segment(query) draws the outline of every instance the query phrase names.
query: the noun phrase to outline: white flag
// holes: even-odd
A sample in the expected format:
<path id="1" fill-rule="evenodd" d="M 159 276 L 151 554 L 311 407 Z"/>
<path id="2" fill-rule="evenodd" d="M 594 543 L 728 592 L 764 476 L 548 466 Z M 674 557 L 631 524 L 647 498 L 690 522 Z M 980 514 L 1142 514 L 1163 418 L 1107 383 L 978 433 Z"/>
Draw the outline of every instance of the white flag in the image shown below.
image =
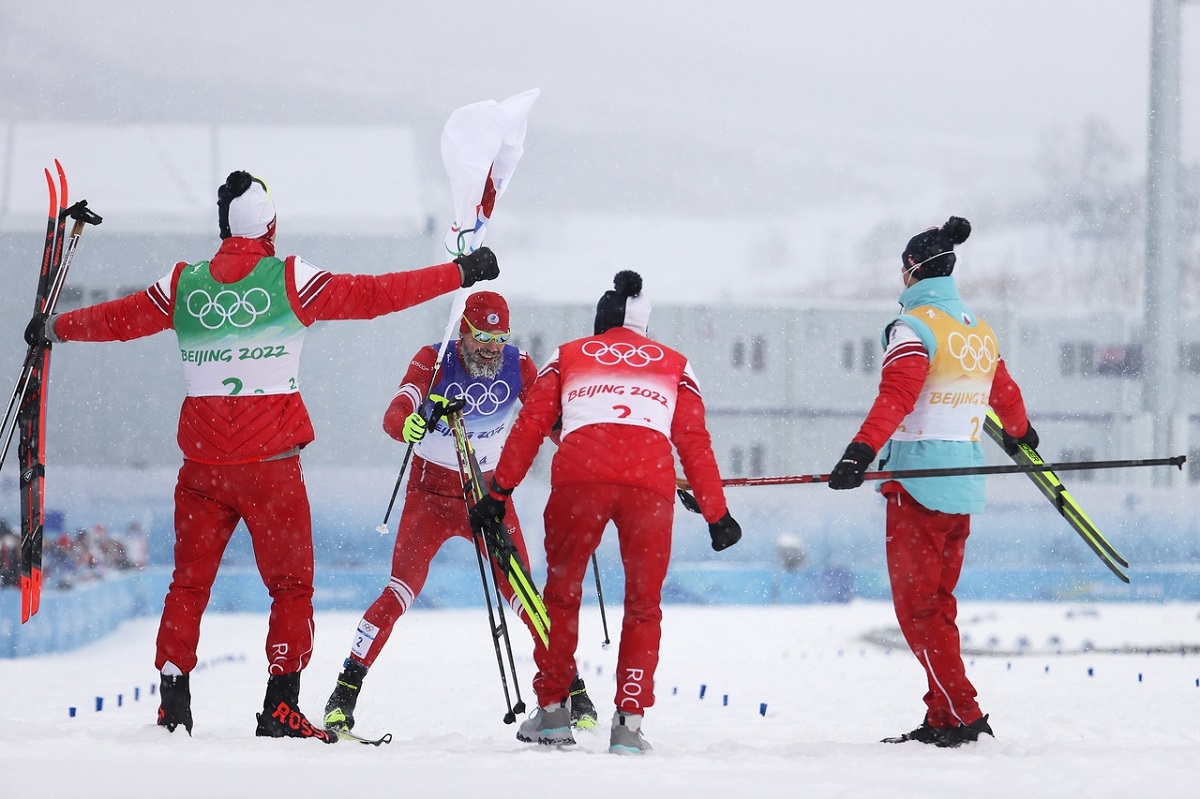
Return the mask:
<path id="1" fill-rule="evenodd" d="M 450 182 L 455 218 L 446 239 L 447 250 L 454 256 L 470 253 L 481 245 L 496 201 L 505 191 L 522 154 L 529 111 L 540 93 L 540 89 L 531 89 L 500 102 L 487 100 L 461 107 L 451 114 L 442 132 L 441 145 L 443 160 Z"/>

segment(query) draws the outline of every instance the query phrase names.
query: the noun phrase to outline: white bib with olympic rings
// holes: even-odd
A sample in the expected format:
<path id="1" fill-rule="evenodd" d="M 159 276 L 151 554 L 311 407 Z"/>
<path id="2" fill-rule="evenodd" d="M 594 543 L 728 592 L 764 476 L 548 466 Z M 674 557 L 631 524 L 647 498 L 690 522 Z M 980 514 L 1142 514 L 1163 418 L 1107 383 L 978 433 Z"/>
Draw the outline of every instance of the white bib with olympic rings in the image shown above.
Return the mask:
<path id="1" fill-rule="evenodd" d="M 651 428 L 669 438 L 681 379 L 687 366 L 686 358 L 675 351 L 625 328 L 614 328 L 606 333 L 564 344 L 559 350 L 563 428 L 563 437 L 585 425 L 603 423 L 626 424 Z"/>

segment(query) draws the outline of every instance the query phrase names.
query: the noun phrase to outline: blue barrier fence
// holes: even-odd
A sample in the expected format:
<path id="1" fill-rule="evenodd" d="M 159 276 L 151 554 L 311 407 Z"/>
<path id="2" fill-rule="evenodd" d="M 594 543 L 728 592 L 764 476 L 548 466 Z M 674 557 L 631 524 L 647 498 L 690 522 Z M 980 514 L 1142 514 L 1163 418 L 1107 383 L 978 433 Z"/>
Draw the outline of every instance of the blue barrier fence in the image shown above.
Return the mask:
<path id="1" fill-rule="evenodd" d="M 20 592 L 11 588 L 0 591 L 0 657 L 13 658 L 74 649 L 113 633 L 124 620 L 158 616 L 170 579 L 169 568 L 156 567 L 137 572 L 123 572 L 67 590 L 45 590 L 39 613 L 23 626 L 20 622 Z M 664 602 L 681 604 L 748 605 L 839 603 L 855 599 L 890 600 L 887 574 L 881 570 L 855 570 L 834 566 L 790 571 L 770 563 L 720 563 L 683 561 L 672 564 L 664 590 Z M 966 567 L 956 596 L 964 601 L 1200 601 L 1200 565 L 1180 565 L 1131 570 L 1132 583 L 1125 586 L 1098 564 L 1085 567 Z M 389 576 L 383 569 L 318 569 L 314 590 L 314 606 L 320 611 L 362 612 L 379 595 Z M 478 567 L 461 563 L 435 564 L 415 608 L 483 607 Z M 254 569 L 226 568 L 217 579 L 210 604 L 211 612 L 268 612 L 270 599 Z M 623 595 L 623 580 L 617 563 L 601 570 L 606 604 L 617 609 Z M 585 602 L 596 602 L 591 576 L 584 582 Z"/>

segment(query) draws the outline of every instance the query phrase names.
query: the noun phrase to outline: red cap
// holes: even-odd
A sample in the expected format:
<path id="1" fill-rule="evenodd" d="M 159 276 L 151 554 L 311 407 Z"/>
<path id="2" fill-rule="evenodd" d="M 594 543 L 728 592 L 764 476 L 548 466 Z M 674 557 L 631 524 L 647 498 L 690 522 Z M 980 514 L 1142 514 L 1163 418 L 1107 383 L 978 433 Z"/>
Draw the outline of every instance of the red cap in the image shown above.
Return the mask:
<path id="1" fill-rule="evenodd" d="M 510 328 L 509 312 L 507 304 L 503 297 L 497 293 L 489 291 L 480 291 L 472 294 L 467 298 L 463 315 L 477 330 L 491 332 L 508 332 Z M 460 333 L 466 334 L 469 330 L 465 321 L 460 323 Z"/>

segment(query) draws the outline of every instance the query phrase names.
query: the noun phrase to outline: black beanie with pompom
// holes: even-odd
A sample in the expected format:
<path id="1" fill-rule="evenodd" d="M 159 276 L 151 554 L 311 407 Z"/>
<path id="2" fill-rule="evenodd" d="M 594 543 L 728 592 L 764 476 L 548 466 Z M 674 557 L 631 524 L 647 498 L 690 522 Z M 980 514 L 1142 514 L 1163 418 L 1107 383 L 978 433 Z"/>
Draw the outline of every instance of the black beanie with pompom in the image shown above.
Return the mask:
<path id="1" fill-rule="evenodd" d="M 650 308 L 649 302 L 641 296 L 643 281 L 639 274 L 630 270 L 622 270 L 615 275 L 613 283 L 615 289 L 605 292 L 597 304 L 594 327 L 594 333 L 598 335 L 615 327 L 627 326 L 645 335 Z"/>
<path id="2" fill-rule="evenodd" d="M 954 246 L 967 240 L 971 232 L 971 225 L 965 218 L 953 216 L 943 226 L 926 229 L 910 239 L 902 255 L 903 269 L 917 280 L 951 275 L 956 262 L 956 257 L 953 251 Z"/>

